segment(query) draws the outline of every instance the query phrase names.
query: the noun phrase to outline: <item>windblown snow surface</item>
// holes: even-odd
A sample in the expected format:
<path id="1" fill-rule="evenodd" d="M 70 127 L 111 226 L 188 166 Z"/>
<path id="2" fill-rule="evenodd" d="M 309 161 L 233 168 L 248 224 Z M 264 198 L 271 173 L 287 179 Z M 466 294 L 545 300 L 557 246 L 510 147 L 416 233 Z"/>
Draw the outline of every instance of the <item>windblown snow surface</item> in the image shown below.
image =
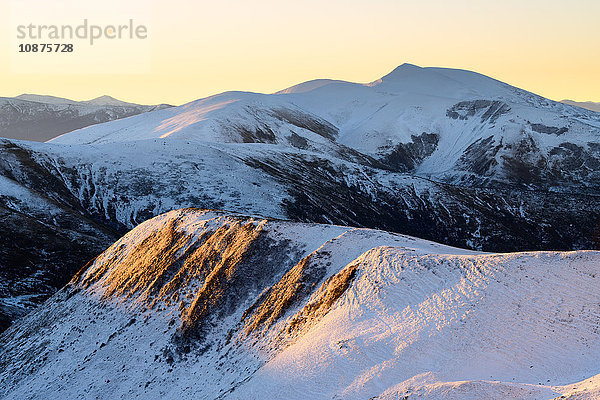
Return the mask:
<path id="1" fill-rule="evenodd" d="M 0 336 L 0 396 L 4 399 L 58 398 L 235 399 L 547 399 L 561 397 L 588 399 L 600 397 L 600 334 L 600 253 L 593 251 L 490 254 L 462 250 L 407 236 L 368 229 L 281 221 L 222 212 L 185 209 L 158 216 L 134 229 L 83 269 L 69 284 L 38 309 L 19 321 Z"/>

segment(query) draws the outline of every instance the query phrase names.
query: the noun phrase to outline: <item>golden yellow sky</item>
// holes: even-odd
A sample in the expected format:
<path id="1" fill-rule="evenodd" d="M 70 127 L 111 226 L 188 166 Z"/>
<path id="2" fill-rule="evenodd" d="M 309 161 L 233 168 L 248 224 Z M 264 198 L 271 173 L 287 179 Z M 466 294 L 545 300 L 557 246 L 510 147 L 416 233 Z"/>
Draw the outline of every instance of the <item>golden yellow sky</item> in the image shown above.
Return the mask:
<path id="1" fill-rule="evenodd" d="M 323 1 L 253 0 L 194 1 L 190 0 L 143 1 L 143 10 L 131 7 L 121 10 L 109 1 L 62 0 L 55 14 L 45 12 L 47 24 L 55 20 L 77 22 L 103 13 L 105 19 L 114 14 L 115 22 L 137 17 L 149 26 L 149 37 L 144 44 L 149 46 L 148 59 L 136 56 L 140 43 L 121 43 L 121 47 L 130 46 L 131 57 L 111 59 L 110 47 L 104 46 L 73 53 L 69 62 L 73 68 L 85 60 L 89 62 L 93 50 L 108 73 L 79 68 L 76 73 L 61 73 L 59 66 L 45 64 L 42 54 L 29 56 L 27 68 L 17 68 L 10 61 L 17 51 L 12 24 L 21 22 L 26 16 L 10 14 L 11 1 L 32 6 L 32 16 L 37 16 L 36 6 L 41 0 L 0 0 L 0 50 L 3 62 L 0 66 L 1 96 L 13 96 L 23 93 L 47 94 L 83 100 L 107 94 L 123 100 L 147 104 L 164 103 L 179 104 L 227 90 L 271 92 L 314 78 L 332 78 L 360 82 L 375 80 L 405 62 L 425 66 L 453 67 L 473 70 L 553 99 L 600 100 L 600 1 L 596 0 L 507 0 L 503 1 L 445 0 L 406 1 L 402 0 L 331 0 Z M 81 12 L 82 4 L 92 10 L 90 15 Z"/>

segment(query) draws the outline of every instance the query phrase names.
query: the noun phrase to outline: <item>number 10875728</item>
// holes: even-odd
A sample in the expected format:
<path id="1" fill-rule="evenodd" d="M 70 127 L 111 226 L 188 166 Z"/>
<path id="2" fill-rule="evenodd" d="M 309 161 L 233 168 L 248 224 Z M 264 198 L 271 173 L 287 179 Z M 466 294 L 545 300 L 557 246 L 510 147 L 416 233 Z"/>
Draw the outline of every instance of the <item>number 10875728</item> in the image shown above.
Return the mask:
<path id="1" fill-rule="evenodd" d="M 19 44 L 19 53 L 44 53 L 55 52 L 69 53 L 74 51 L 73 44 L 49 44 L 44 43 L 40 44 Z"/>

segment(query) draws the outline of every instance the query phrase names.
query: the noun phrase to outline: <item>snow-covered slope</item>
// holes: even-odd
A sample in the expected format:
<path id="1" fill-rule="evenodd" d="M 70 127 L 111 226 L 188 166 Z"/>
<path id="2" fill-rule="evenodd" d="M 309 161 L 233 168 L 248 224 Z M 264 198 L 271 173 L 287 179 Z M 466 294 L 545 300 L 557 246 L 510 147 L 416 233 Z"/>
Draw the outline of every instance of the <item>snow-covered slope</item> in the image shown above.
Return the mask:
<path id="1" fill-rule="evenodd" d="M 600 394 L 598 382 L 600 337 L 597 332 L 600 315 L 600 253 L 591 251 L 496 254 L 475 253 L 387 232 L 328 225 L 304 224 L 192 209 L 171 212 L 148 221 L 126 235 L 80 273 L 63 290 L 0 336 L 0 397 L 7 399 L 49 398 L 284 399 L 424 398 L 429 399 L 550 399 L 563 395 L 592 400 Z"/>
<path id="2" fill-rule="evenodd" d="M 79 102 L 67 99 L 51 96 L 24 94 L 13 98 L 0 98 L 0 136 L 13 139 L 39 141 L 44 142 L 64 133 L 73 131 L 88 126 L 170 107 L 166 105 L 148 106 L 122 102 L 108 96 L 103 96 L 89 101 Z"/>

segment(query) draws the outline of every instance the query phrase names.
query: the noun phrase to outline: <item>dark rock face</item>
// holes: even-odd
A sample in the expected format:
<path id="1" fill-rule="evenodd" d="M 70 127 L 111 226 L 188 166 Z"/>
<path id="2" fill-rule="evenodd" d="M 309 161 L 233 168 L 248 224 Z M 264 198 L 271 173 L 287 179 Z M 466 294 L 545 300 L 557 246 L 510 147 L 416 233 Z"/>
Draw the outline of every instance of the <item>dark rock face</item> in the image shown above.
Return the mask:
<path id="1" fill-rule="evenodd" d="M 510 145 L 510 154 L 502 154 L 503 162 L 503 166 L 508 178 L 512 181 L 518 184 L 532 184 L 542 181 L 541 171 L 544 166 L 544 160 L 536 141 L 530 136 L 525 136 L 514 147 Z"/>
<path id="2" fill-rule="evenodd" d="M 439 142 L 439 135 L 424 132 L 420 135 L 411 135 L 412 142 L 406 143 L 397 144 L 393 149 L 381 149 L 382 153 L 387 153 L 380 161 L 386 166 L 395 171 L 402 172 L 409 172 L 414 170 L 421 162 L 435 151 Z"/>
<path id="3" fill-rule="evenodd" d="M 339 129 L 327 121 L 312 115 L 295 110 L 291 110 L 285 108 L 281 108 L 273 111 L 272 115 L 280 120 L 315 133 L 327 139 L 334 141 L 339 133 Z"/>
<path id="4" fill-rule="evenodd" d="M 474 100 L 472 101 L 464 101 L 456 104 L 446 111 L 446 115 L 450 118 L 455 119 L 466 120 L 476 115 L 481 114 L 481 123 L 489 122 L 494 124 L 501 115 L 508 113 L 511 109 L 507 104 L 497 100 Z"/>
<path id="5" fill-rule="evenodd" d="M 493 135 L 484 139 L 479 139 L 468 147 L 459 160 L 459 167 L 463 170 L 468 171 L 480 176 L 488 176 L 492 174 L 492 169 L 498 165 L 496 158 L 499 151 L 502 147 L 502 143 L 495 145 Z"/>
<path id="6" fill-rule="evenodd" d="M 574 192 L 584 195 L 590 194 L 595 196 L 600 194 L 600 188 L 598 184 L 600 177 L 600 151 L 596 143 L 588 143 L 584 146 L 568 142 L 564 142 L 547 150 L 542 150 L 538 141 L 531 133 L 522 132 L 520 139 L 512 143 L 506 143 L 491 136 L 484 139 L 479 139 L 469 146 L 461 156 L 455 167 L 455 172 L 460 171 L 468 172 L 470 175 L 458 182 L 450 180 L 454 183 L 470 186 L 490 188 L 511 185 L 523 188 L 544 191 Z"/>
<path id="7" fill-rule="evenodd" d="M 59 203 L 78 209 L 78 202 L 74 195 L 68 190 L 65 183 L 58 178 L 33 158 L 33 154 L 27 149 L 7 140 L 0 140 L 0 175 L 19 183 L 40 193 Z"/>
<path id="8" fill-rule="evenodd" d="M 257 127 L 252 130 L 242 126 L 234 127 L 235 130 L 239 133 L 242 138 L 243 143 L 268 143 L 272 144 L 276 142 L 275 134 L 273 132 L 268 126 L 265 125 L 261 127 Z"/>
<path id="9" fill-rule="evenodd" d="M 288 137 L 288 140 L 291 145 L 297 148 L 305 150 L 309 148 L 308 143 L 308 141 L 304 138 L 295 133 L 294 133 Z"/>
<path id="10" fill-rule="evenodd" d="M 32 308 L 40 304 L 60 288 L 87 262 L 109 246 L 118 237 L 103 232 L 102 228 L 98 226 L 96 232 L 80 233 L 77 225 L 81 224 L 77 216 L 66 214 L 55 224 L 42 217 L 36 218 L 11 209 L 0 206 L 0 218 L 3 228 L 0 239 L 0 331 L 6 329 L 12 322 L 25 314 Z"/>
<path id="11" fill-rule="evenodd" d="M 244 109 L 244 115 L 251 117 L 247 123 L 243 125 L 234 123 L 226 123 L 222 129 L 226 132 L 226 136 L 230 136 L 234 132 L 238 134 L 242 143 L 261 143 L 274 144 L 278 142 L 276 133 L 273 131 L 278 129 L 278 125 L 291 125 L 292 128 L 304 129 L 333 142 L 339 134 L 338 128 L 327 121 L 315 115 L 310 114 L 297 109 L 281 108 L 275 109 L 265 109 L 260 107 L 246 106 Z M 299 148 L 308 148 L 308 146 L 297 139 L 307 140 L 296 133 L 296 136 L 292 135 L 292 145 L 299 145 Z M 233 142 L 240 141 L 233 135 Z"/>
<path id="12" fill-rule="evenodd" d="M 543 125 L 543 124 L 530 123 L 531 129 L 536 132 L 540 133 L 556 135 L 559 136 L 563 134 L 568 132 L 569 129 L 566 127 L 562 127 L 562 128 Z"/>
<path id="13" fill-rule="evenodd" d="M 8 141 L 0 141 L 0 178 L 30 194 L 28 203 L 0 192 L 0 218 L 3 228 L 0 232 L 0 331 L 5 329 L 14 321 L 45 300 L 68 281 L 84 264 L 104 250 L 125 231 L 115 231 L 106 224 L 96 222 L 84 212 L 78 200 L 68 189 L 65 183 L 44 166 L 37 162 L 29 151 Z"/>
<path id="14" fill-rule="evenodd" d="M 570 143 L 563 143 L 549 151 L 548 162 L 551 176 L 558 182 L 571 180 L 576 181 L 592 182 L 597 181 L 600 176 L 600 153 L 593 144 L 588 143 L 587 148 Z"/>

